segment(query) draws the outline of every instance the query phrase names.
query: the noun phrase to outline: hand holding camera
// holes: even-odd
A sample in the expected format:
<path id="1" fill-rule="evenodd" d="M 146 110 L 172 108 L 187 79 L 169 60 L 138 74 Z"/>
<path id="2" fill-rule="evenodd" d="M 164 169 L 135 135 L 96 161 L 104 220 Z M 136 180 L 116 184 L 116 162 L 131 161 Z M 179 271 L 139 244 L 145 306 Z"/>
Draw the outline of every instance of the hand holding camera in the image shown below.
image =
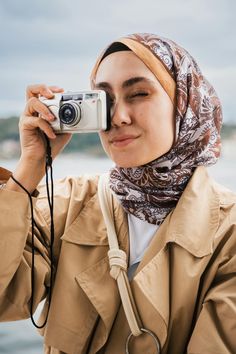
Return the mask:
<path id="1" fill-rule="evenodd" d="M 20 130 L 22 154 L 22 159 L 38 162 L 45 159 L 45 144 L 42 132 L 46 134 L 51 141 L 52 153 L 53 158 L 63 149 L 70 139 L 72 133 L 96 132 L 109 129 L 110 125 L 110 103 L 108 95 L 103 90 L 95 90 L 64 93 L 62 88 L 54 86 L 48 87 L 45 85 L 35 85 L 27 87 L 27 102 L 25 110 L 20 119 Z"/>
<path id="2" fill-rule="evenodd" d="M 64 148 L 71 138 L 71 134 L 64 134 L 56 135 L 53 130 L 50 124 L 55 118 L 46 105 L 41 102 L 39 98 L 43 96 L 49 99 L 53 99 L 55 94 L 64 92 L 64 90 L 56 86 L 47 86 L 42 84 L 36 85 L 28 86 L 26 93 L 26 105 L 23 113 L 20 118 L 19 127 L 21 150 L 21 156 L 18 164 L 13 174 L 16 179 L 31 193 L 33 192 L 45 174 L 45 151 L 46 147 L 44 133 L 51 139 L 51 149 L 53 158 L 58 155 L 60 151 Z M 6 186 L 8 190 L 23 192 L 23 190 L 11 179 L 9 179 Z"/>
<path id="3" fill-rule="evenodd" d="M 61 151 L 71 138 L 71 135 L 63 135 L 57 136 L 53 130 L 50 123 L 55 120 L 53 113 L 48 108 L 48 107 L 41 102 L 40 97 L 44 97 L 48 99 L 53 99 L 55 94 L 62 93 L 63 89 L 56 86 L 48 86 L 42 84 L 38 85 L 27 86 L 26 96 L 27 102 L 23 113 L 20 118 L 19 127 L 21 146 L 21 160 L 37 164 L 40 164 L 44 163 L 45 157 L 45 141 L 43 133 L 45 133 L 51 141 L 52 154 L 53 158 Z"/>
<path id="4" fill-rule="evenodd" d="M 21 157 L 14 175 L 25 187 L 27 190 L 32 192 L 35 189 L 45 173 L 45 138 L 43 132 L 51 141 L 51 147 L 52 157 L 55 158 L 70 140 L 72 133 L 95 132 L 102 130 L 108 130 L 110 126 L 110 103 L 108 95 L 103 90 L 98 90 L 64 93 L 63 89 L 56 86 L 47 86 L 43 84 L 28 86 L 26 93 L 27 102 L 23 113 L 20 118 L 19 128 L 21 145 Z M 8 188 L 12 190 L 23 191 L 9 179 Z"/>

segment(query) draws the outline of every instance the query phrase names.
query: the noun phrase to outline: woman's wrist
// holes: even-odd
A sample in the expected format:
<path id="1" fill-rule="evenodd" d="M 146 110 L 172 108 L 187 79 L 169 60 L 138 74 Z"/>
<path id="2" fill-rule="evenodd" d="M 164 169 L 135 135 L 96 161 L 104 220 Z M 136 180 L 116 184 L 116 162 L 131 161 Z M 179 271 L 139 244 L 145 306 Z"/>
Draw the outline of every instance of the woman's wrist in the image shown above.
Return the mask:
<path id="1" fill-rule="evenodd" d="M 16 169 L 13 173 L 14 178 L 30 193 L 33 193 L 36 188 L 43 177 L 45 173 L 45 163 L 43 164 L 36 161 L 25 161 L 21 159 L 20 160 Z M 5 188 L 5 189 L 9 190 L 14 191 L 25 193 L 25 192 L 11 177 L 7 182 Z"/>

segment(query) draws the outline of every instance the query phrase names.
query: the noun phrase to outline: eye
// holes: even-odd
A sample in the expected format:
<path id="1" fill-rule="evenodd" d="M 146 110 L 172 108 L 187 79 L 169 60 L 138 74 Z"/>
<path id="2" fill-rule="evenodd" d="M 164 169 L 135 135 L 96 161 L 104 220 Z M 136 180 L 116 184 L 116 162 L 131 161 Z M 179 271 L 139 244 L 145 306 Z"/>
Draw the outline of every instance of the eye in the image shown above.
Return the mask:
<path id="1" fill-rule="evenodd" d="M 145 97 L 149 95 L 149 93 L 145 91 L 140 91 L 132 93 L 129 97 L 132 98 L 141 97 Z"/>

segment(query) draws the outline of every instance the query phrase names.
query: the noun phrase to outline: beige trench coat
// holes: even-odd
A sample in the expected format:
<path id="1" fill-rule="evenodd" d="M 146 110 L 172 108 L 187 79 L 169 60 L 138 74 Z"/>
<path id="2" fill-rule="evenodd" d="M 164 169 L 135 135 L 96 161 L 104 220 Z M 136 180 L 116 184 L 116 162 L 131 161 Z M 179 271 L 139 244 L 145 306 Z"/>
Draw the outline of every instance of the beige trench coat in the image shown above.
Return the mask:
<path id="1" fill-rule="evenodd" d="M 207 173 L 205 167 L 198 167 L 188 184 L 175 210 L 169 214 L 155 235 L 140 264 L 131 283 L 133 292 L 144 327 L 153 331 L 159 338 L 162 348 L 162 353 L 175 354 L 213 354 L 236 353 L 236 195 L 214 183 Z M 45 353 L 56 354 L 60 353 L 77 354 L 125 354 L 125 340 L 130 332 L 122 308 L 115 280 L 109 274 L 109 267 L 107 255 L 108 243 L 105 227 L 97 198 L 97 178 L 63 179 L 56 184 L 55 211 L 55 226 L 56 240 L 54 249 L 56 274 L 50 311 L 46 327 L 42 332 L 45 342 Z M 29 317 L 29 306 L 31 295 L 30 273 L 31 257 L 30 215 L 28 197 L 21 193 L 0 190 L 0 221 L 1 225 L 0 244 L 0 321 L 10 321 Z M 33 308 L 45 297 L 50 275 L 48 249 L 50 220 L 44 192 L 34 199 L 36 221 L 38 226 L 35 243 L 38 250 L 35 262 L 36 291 Z M 115 224 L 120 245 L 123 250 L 129 253 L 127 219 L 118 202 L 114 200 Z M 151 339 L 145 334 L 131 341 L 131 354 L 156 354 L 155 349 Z"/>

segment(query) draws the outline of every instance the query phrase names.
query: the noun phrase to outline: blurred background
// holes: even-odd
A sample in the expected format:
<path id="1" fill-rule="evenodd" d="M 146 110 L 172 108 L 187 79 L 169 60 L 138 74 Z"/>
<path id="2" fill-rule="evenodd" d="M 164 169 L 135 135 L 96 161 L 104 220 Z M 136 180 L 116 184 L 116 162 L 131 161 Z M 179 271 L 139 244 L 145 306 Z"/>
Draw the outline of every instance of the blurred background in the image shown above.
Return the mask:
<path id="1" fill-rule="evenodd" d="M 223 143 L 222 157 L 218 163 L 208 171 L 218 181 L 236 192 L 236 99 L 235 94 L 236 72 L 236 29 L 235 22 L 236 4 L 235 0 L 164 0 L 121 0 L 117 1 L 107 0 L 94 1 L 64 0 L 37 1 L 31 0 L 0 0 L 0 165 L 13 170 L 16 165 L 19 154 L 18 118 L 24 107 L 26 85 L 34 83 L 56 84 L 67 90 L 88 89 L 90 71 L 100 51 L 113 40 L 127 34 L 135 32 L 153 32 L 172 39 L 187 49 L 196 59 L 205 75 L 215 88 L 222 102 L 224 114 L 224 123 L 222 131 Z M 104 155 L 96 134 L 75 135 L 63 154 L 54 162 L 54 178 L 60 178 L 70 174 L 94 173 L 104 171 L 110 167 L 111 163 Z M 42 354 L 42 340 L 29 320 L 12 323 L 0 323 L 0 353 L 29 354 Z"/>

